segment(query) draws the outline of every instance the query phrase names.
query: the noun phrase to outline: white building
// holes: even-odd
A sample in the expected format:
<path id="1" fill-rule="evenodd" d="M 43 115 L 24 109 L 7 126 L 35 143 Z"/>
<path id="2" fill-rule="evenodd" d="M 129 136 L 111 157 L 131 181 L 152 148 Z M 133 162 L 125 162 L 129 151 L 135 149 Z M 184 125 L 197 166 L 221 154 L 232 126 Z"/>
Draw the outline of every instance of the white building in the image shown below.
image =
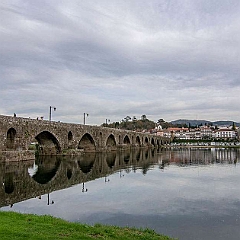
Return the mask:
<path id="1" fill-rule="evenodd" d="M 202 134 L 200 134 L 202 139 L 207 138 L 212 138 L 214 133 L 214 131 L 212 130 L 213 129 L 207 126 L 202 126 L 198 129 L 200 129 L 200 133 Z"/>
<path id="2" fill-rule="evenodd" d="M 220 139 L 235 139 L 236 137 L 236 132 L 234 130 L 228 129 L 218 129 L 220 130 L 216 130 L 214 134 L 214 137 Z"/>

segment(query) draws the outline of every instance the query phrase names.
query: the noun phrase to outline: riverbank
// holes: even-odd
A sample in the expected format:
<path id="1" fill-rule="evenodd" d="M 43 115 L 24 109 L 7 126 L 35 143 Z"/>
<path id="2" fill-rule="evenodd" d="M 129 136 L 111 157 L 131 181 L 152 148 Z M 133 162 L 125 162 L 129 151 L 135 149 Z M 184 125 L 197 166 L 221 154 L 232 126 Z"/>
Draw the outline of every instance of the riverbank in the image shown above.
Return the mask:
<path id="1" fill-rule="evenodd" d="M 98 224 L 92 226 L 84 224 L 74 223 L 68 222 L 61 219 L 56 218 L 49 216 L 40 216 L 29 214 L 22 214 L 11 212 L 0 212 L 0 240 L 6 240 L 13 239 L 18 240 L 29 239 L 33 240 L 52 239 L 52 240 L 61 239 L 105 239 L 132 240 L 130 239 L 159 240 L 174 240 L 166 236 L 159 235 L 152 230 L 147 229 L 143 230 L 136 229 L 127 227 L 123 228 L 118 227 L 114 226 L 106 226 Z"/>
<path id="2" fill-rule="evenodd" d="M 174 142 L 168 145 L 169 148 L 181 147 L 196 148 L 240 148 L 240 143 L 238 142 L 214 142 L 206 141 L 204 142 L 200 141 L 196 141 L 190 140 L 192 141 L 182 141 Z"/>
<path id="3" fill-rule="evenodd" d="M 201 149 L 205 148 L 214 149 L 238 149 L 240 148 L 239 144 L 238 146 L 225 146 L 217 145 L 219 146 L 205 145 L 173 145 L 171 146 L 165 147 L 170 149 L 181 148 L 197 148 Z"/>

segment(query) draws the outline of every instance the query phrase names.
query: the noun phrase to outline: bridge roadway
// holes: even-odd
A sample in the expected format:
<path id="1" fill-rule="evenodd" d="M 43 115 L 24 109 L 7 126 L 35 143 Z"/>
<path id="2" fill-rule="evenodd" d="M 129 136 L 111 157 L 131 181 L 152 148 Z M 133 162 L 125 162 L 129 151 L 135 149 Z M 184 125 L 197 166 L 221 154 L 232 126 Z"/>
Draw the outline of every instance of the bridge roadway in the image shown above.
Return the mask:
<path id="1" fill-rule="evenodd" d="M 0 161 L 12 161 L 25 160 L 35 158 L 33 149 L 36 145 L 39 155 L 65 155 L 78 154 L 84 152 L 90 152 L 113 151 L 120 149 L 137 148 L 143 147 L 154 148 L 158 148 L 163 145 L 170 142 L 170 139 L 159 136 L 153 134 L 117 129 L 95 126 L 48 121 L 46 120 L 39 120 L 27 118 L 13 117 L 0 115 Z"/>

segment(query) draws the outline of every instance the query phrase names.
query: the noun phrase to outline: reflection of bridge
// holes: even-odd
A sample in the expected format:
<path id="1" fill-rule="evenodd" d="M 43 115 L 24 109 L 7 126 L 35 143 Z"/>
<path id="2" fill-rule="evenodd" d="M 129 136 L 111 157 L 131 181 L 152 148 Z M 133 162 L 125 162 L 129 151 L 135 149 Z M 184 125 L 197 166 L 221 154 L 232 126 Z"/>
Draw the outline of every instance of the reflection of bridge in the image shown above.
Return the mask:
<path id="1" fill-rule="evenodd" d="M 29 159 L 29 154 L 31 154 L 28 150 L 32 147 L 31 144 L 37 144 L 39 153 L 41 155 L 47 155 L 68 154 L 73 151 L 82 152 L 80 151 L 89 152 L 110 151 L 124 148 L 141 147 L 148 147 L 153 148 L 158 147 L 169 142 L 170 139 L 150 134 L 124 130 L 85 125 L 46 121 L 47 120 L 35 120 L 31 119 L 5 116 L 0 115 L 0 160 L 4 158 L 9 160 L 13 159 L 17 160 L 22 159 Z M 11 152 L 15 154 L 10 154 Z"/>
<path id="2" fill-rule="evenodd" d="M 150 149 L 137 149 L 134 151 L 130 150 L 122 151 L 117 151 L 101 153 L 88 153 L 70 158 L 59 156 L 42 156 L 36 159 L 37 160 L 14 162 L 0 164 L 0 207 L 11 205 L 18 202 L 37 197 L 58 190 L 70 187 L 77 184 L 87 182 L 99 178 L 103 178 L 115 172 L 122 174 L 122 169 L 125 169 L 126 172 L 131 171 L 135 171 L 137 167 L 142 169 L 143 174 L 146 174 L 148 170 L 157 159 L 156 150 Z M 79 191 L 85 190 L 80 187 Z"/>
<path id="3" fill-rule="evenodd" d="M 63 189 L 82 183 L 83 184 L 78 190 L 83 191 L 82 187 L 86 187 L 83 183 L 99 178 L 104 178 L 118 171 L 120 179 L 123 173 L 133 172 L 137 169 L 141 169 L 142 173 L 145 174 L 152 168 L 153 164 L 158 164 L 161 171 L 171 163 L 180 167 L 219 164 L 227 163 L 228 164 L 236 164 L 240 159 L 240 149 L 190 149 L 186 148 L 175 150 L 166 149 L 158 152 L 156 149 L 141 149 L 139 148 L 134 150 L 116 151 L 100 153 L 86 153 L 82 155 L 73 157 L 59 156 L 40 156 L 34 161 L 4 162 L 0 163 L 0 207 L 9 206 L 15 203 Z"/>

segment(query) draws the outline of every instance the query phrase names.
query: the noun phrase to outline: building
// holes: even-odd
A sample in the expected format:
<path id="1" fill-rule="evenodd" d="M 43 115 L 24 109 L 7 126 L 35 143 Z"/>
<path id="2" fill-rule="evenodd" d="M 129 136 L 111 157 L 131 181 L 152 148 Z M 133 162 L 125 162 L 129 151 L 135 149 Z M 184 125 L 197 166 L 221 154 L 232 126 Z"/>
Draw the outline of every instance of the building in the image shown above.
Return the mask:
<path id="1" fill-rule="evenodd" d="M 218 129 L 220 130 L 216 130 L 214 134 L 214 138 L 219 139 L 226 139 L 224 140 L 231 139 L 235 139 L 237 136 L 236 132 L 234 130 L 230 129 Z"/>
<path id="2" fill-rule="evenodd" d="M 213 137 L 214 133 L 214 129 L 213 127 L 205 126 L 201 126 L 199 127 L 201 138 L 202 139 L 211 139 Z"/>

